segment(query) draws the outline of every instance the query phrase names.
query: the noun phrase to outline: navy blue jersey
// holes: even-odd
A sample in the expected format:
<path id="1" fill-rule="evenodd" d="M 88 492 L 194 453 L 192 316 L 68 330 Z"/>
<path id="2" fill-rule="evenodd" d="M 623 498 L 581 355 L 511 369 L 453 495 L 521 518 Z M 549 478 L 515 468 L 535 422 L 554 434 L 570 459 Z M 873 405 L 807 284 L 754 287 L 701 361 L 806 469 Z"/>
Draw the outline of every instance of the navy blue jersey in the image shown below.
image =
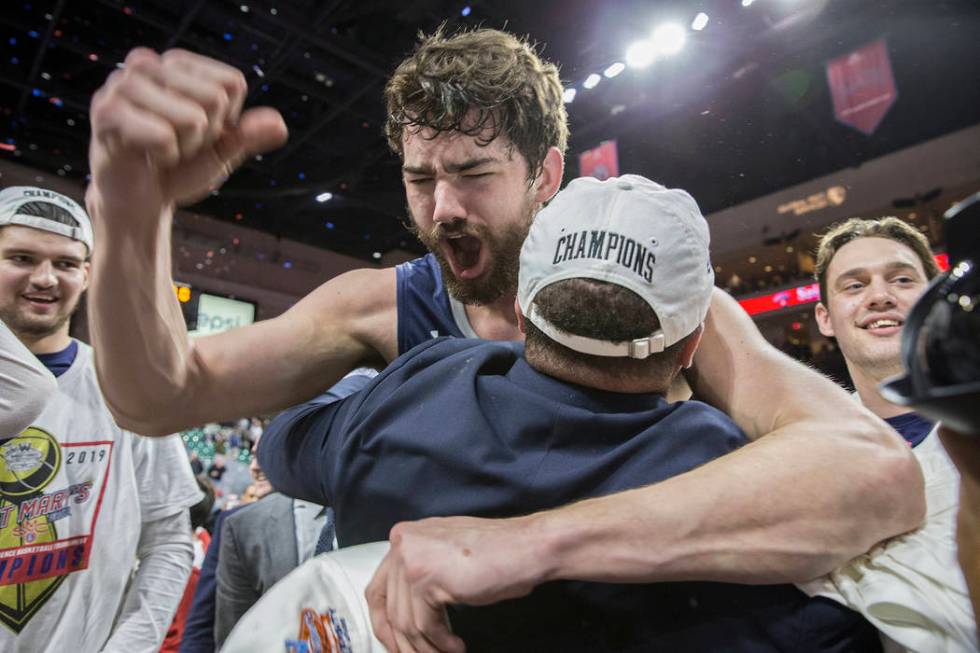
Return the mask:
<path id="1" fill-rule="evenodd" d="M 396 267 L 397 291 L 397 323 L 398 353 L 403 354 L 419 344 L 440 336 L 475 337 L 467 322 L 462 304 L 456 303 L 455 312 L 453 304 L 443 284 L 441 269 L 435 257 L 431 254 L 401 264 Z"/>
<path id="2" fill-rule="evenodd" d="M 398 521 L 461 514 L 485 517 L 513 516 L 665 480 L 730 452 L 747 442 L 738 427 L 722 413 L 697 401 L 669 404 L 660 395 L 612 393 L 568 384 L 535 371 L 523 358 L 523 344 L 445 338 L 424 343 L 396 360 L 359 393 L 337 403 L 317 400 L 282 413 L 265 431 L 259 448 L 260 464 L 271 482 L 282 493 L 335 507 L 338 539 L 343 546 L 384 539 Z M 480 608 L 452 608 L 453 629 L 467 641 L 468 650 L 585 651 L 824 651 L 877 650 L 877 633 L 855 613 L 824 599 L 810 599 L 790 585 L 755 586 L 715 583 L 668 583 L 633 585 L 557 581 L 540 586 L 529 597 Z"/>
<path id="3" fill-rule="evenodd" d="M 929 420 L 914 412 L 909 412 L 897 416 L 886 418 L 885 421 L 902 436 L 913 448 L 919 445 L 929 434 L 935 426 L 935 422 Z"/>
<path id="4" fill-rule="evenodd" d="M 78 349 L 78 343 L 73 338 L 69 345 L 64 349 L 58 352 L 46 354 L 37 354 L 37 357 L 55 377 L 59 377 L 70 368 L 77 355 Z"/>

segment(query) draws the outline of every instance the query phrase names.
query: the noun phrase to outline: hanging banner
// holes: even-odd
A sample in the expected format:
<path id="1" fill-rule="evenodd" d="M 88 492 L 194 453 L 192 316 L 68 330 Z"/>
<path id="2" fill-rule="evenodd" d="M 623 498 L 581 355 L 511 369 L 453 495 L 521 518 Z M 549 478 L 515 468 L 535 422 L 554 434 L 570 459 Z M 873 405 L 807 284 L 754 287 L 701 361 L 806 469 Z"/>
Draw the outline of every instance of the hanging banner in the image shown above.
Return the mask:
<path id="1" fill-rule="evenodd" d="M 880 39 L 857 50 L 827 62 L 826 71 L 833 101 L 835 116 L 837 120 L 868 135 L 873 133 L 898 97 L 885 39 Z"/>
<path id="2" fill-rule="evenodd" d="M 596 147 L 579 154 L 579 172 L 581 177 L 590 176 L 602 180 L 618 176 L 618 158 L 616 140 L 609 140 L 601 143 Z"/>

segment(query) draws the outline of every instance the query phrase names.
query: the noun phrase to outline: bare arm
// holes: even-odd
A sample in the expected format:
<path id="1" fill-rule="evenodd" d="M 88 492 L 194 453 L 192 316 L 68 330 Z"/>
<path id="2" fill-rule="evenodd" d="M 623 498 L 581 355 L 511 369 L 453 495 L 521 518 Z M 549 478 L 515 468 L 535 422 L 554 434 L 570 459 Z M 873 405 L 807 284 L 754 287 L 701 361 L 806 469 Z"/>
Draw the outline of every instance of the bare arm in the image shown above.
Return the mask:
<path id="1" fill-rule="evenodd" d="M 375 364 L 394 349 L 394 271 L 359 270 L 332 280 L 282 316 L 263 323 L 191 342 L 171 287 L 170 232 L 174 207 L 203 197 L 248 156 L 280 145 L 286 137 L 285 126 L 277 111 L 261 108 L 241 111 L 246 85 L 240 71 L 213 60 L 177 50 L 160 56 L 148 50 L 134 50 L 93 99 L 90 159 L 93 177 L 86 199 L 96 231 L 91 298 L 92 334 L 96 350 L 96 365 L 108 405 L 121 426 L 148 435 L 161 435 L 204 422 L 276 410 L 314 396 L 359 364 Z"/>
<path id="2" fill-rule="evenodd" d="M 922 475 L 908 447 L 891 429 L 827 379 L 772 348 L 732 298 L 716 291 L 691 380 L 696 395 L 728 413 L 755 443 L 693 471 L 657 485 L 592 502 L 584 502 L 542 517 L 556 561 L 549 577 L 647 581 L 678 579 L 722 580 L 754 583 L 801 581 L 825 573 L 884 539 L 920 525 L 925 509 Z M 601 560 L 595 554 L 614 546 L 618 554 Z M 576 545 L 568 541 L 573 529 Z"/>

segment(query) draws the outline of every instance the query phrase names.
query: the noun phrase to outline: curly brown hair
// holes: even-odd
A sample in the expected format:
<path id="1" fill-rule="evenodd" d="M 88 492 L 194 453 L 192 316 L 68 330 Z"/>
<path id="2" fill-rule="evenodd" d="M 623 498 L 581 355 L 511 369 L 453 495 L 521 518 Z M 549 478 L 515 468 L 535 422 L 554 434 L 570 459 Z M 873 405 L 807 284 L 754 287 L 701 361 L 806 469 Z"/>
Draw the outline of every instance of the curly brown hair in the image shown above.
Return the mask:
<path id="1" fill-rule="evenodd" d="M 540 58 L 532 44 L 509 33 L 491 29 L 477 29 L 446 36 L 441 26 L 433 35 L 419 34 L 420 42 L 413 54 L 398 66 L 384 89 L 388 115 L 385 130 L 389 144 L 393 151 L 403 157 L 403 137 L 406 127 L 414 134 L 423 129 L 431 129 L 438 133 L 453 131 L 476 137 L 480 145 L 487 145 L 503 133 L 527 161 L 529 181 L 534 179 L 540 171 L 549 148 L 556 147 L 564 154 L 567 147 L 568 133 L 567 119 L 558 67 Z"/>
<path id="2" fill-rule="evenodd" d="M 854 217 L 834 225 L 821 237 L 817 248 L 814 275 L 819 284 L 821 301 L 826 305 L 827 299 L 826 273 L 833 258 L 839 249 L 848 243 L 859 238 L 874 237 L 890 239 L 909 247 L 920 259 L 927 278 L 931 279 L 941 272 L 931 252 L 928 241 L 922 233 L 903 221 L 895 217 L 887 217 L 871 219 Z"/>

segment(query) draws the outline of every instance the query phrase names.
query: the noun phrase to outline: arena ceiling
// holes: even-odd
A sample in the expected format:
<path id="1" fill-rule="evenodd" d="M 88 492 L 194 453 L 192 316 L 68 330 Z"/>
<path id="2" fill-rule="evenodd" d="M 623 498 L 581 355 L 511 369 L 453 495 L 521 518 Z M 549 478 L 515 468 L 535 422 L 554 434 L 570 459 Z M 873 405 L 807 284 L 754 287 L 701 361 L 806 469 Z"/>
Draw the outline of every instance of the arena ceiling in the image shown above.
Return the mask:
<path id="1" fill-rule="evenodd" d="M 237 0 L 36 0 L 6 2 L 0 20 L 0 155 L 46 173 L 85 182 L 88 131 L 87 108 L 92 94 L 132 46 L 181 47 L 219 58 L 242 69 L 250 84 L 249 105 L 271 104 L 283 113 L 292 134 L 285 148 L 248 163 L 221 190 L 194 210 L 364 259 L 395 249 L 421 250 L 402 226 L 405 210 L 398 163 L 382 136 L 382 87 L 389 72 L 412 47 L 418 30 L 432 31 L 437 25 L 506 27 L 539 43 L 546 57 L 560 63 L 563 81 L 580 90 L 569 108 L 572 132 L 567 177 L 577 176 L 576 154 L 610 138 L 618 142 L 620 171 L 639 173 L 692 192 L 707 214 L 980 122 L 980 7 L 975 0 L 754 0 L 649 1 L 629 0 L 478 0 L 470 3 L 439 0 Z M 824 63 L 881 37 L 886 40 L 899 98 L 870 137 L 834 120 Z M 699 11 L 710 17 L 703 31 L 689 31 L 685 49 L 642 70 L 628 70 L 588 91 L 581 81 L 622 59 L 628 45 L 662 21 L 675 20 L 687 27 Z M 896 180 L 895 197 L 903 196 L 902 180 Z M 316 201 L 324 192 L 333 194 L 329 201 Z"/>

